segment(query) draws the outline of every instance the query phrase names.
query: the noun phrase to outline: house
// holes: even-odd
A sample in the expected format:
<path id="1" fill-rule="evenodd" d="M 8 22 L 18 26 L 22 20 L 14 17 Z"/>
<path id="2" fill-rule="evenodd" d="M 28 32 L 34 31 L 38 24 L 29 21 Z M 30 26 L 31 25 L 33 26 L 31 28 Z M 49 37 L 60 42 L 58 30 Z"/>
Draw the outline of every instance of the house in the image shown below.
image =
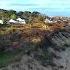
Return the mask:
<path id="1" fill-rule="evenodd" d="M 47 23 L 52 23 L 54 22 L 46 18 L 44 22 Z"/>
<path id="2" fill-rule="evenodd" d="M 3 24 L 3 20 L 0 20 L 0 24 Z"/>
<path id="3" fill-rule="evenodd" d="M 26 24 L 25 19 L 17 18 L 19 19 L 15 19 L 21 24 Z"/>
<path id="4" fill-rule="evenodd" d="M 18 22 L 12 19 L 11 20 L 10 18 L 9 23 L 16 23 Z"/>
<path id="5" fill-rule="evenodd" d="M 8 23 L 20 24 L 26 24 L 25 20 L 20 18 L 16 19 L 17 20 L 10 19 Z"/>

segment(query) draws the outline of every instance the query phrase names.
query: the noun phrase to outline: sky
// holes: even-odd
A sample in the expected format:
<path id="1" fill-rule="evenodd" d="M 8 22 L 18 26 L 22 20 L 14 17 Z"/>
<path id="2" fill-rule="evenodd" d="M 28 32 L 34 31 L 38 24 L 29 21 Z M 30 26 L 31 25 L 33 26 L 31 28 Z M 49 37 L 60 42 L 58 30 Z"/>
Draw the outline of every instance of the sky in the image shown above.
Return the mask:
<path id="1" fill-rule="evenodd" d="M 40 12 L 49 16 L 70 16 L 70 0 L 0 0 L 0 8 L 3 9 L 12 9 L 18 11 L 36 11 Z"/>

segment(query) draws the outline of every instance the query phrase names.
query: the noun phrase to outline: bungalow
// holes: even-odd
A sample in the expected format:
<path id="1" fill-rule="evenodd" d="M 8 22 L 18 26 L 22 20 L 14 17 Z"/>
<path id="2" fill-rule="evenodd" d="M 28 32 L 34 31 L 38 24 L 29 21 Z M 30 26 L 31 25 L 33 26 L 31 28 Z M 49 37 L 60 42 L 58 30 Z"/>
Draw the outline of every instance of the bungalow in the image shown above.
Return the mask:
<path id="1" fill-rule="evenodd" d="M 9 23 L 16 23 L 18 22 L 12 19 L 11 20 L 10 18 Z"/>
<path id="2" fill-rule="evenodd" d="M 46 18 L 44 22 L 47 23 L 51 23 L 54 22 Z"/>
<path id="3" fill-rule="evenodd" d="M 0 20 L 0 24 L 3 24 L 3 20 Z"/>
<path id="4" fill-rule="evenodd" d="M 8 23 L 12 23 L 19 24 L 26 24 L 25 20 L 20 18 L 16 19 L 17 20 L 10 19 Z"/>
<path id="5" fill-rule="evenodd" d="M 19 19 L 15 19 L 21 24 L 26 24 L 25 19 L 17 18 Z"/>

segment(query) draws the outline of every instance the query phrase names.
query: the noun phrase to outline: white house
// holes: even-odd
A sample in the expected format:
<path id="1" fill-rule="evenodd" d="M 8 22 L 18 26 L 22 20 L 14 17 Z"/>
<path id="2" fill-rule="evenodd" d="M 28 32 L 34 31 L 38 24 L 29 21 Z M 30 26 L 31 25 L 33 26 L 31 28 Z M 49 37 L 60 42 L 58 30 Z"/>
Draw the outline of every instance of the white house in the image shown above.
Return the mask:
<path id="1" fill-rule="evenodd" d="M 10 18 L 9 23 L 16 23 L 18 22 L 12 19 L 11 20 Z"/>
<path id="2" fill-rule="evenodd" d="M 51 23 L 54 22 L 46 18 L 44 22 L 47 23 Z"/>
<path id="3" fill-rule="evenodd" d="M 0 24 L 3 24 L 3 20 L 0 20 Z"/>
<path id="4" fill-rule="evenodd" d="M 17 18 L 19 19 L 15 19 L 21 24 L 26 24 L 25 19 Z"/>
<path id="5" fill-rule="evenodd" d="M 25 20 L 20 18 L 16 19 L 17 20 L 10 19 L 8 23 L 11 23 L 18 24 L 16 23 L 21 24 L 26 24 Z"/>

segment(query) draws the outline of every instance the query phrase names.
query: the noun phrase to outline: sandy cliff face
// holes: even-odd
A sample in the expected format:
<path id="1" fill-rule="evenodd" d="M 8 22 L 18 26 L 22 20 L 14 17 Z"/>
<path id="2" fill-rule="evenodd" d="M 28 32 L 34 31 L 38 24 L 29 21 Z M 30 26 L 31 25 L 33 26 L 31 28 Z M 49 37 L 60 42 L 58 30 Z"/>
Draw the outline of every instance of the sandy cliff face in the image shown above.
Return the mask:
<path id="1" fill-rule="evenodd" d="M 58 59 L 54 58 L 53 61 L 56 65 L 57 66 L 50 66 L 50 65 L 46 67 L 45 67 L 39 63 L 40 62 L 36 60 L 30 56 L 26 55 L 23 55 L 21 60 L 18 62 L 13 63 L 5 67 L 0 69 L 1 70 L 70 70 L 70 48 L 66 49 L 65 51 L 59 52 L 54 51 L 56 54 L 57 55 L 61 57 L 62 58 Z"/>
<path id="2" fill-rule="evenodd" d="M 23 31 L 20 32 L 20 31 L 13 34 L 12 35 L 10 39 L 13 41 L 17 41 L 18 42 L 13 42 L 12 46 L 15 46 L 17 49 L 17 47 L 21 49 L 22 47 L 25 52 L 25 54 L 22 55 L 20 60 L 12 63 L 5 67 L 0 69 L 1 70 L 70 70 L 70 28 L 68 25 L 67 27 L 63 27 L 65 28 L 61 30 L 61 29 L 53 31 L 49 32 L 51 31 L 42 30 L 33 28 L 29 30 Z"/>

